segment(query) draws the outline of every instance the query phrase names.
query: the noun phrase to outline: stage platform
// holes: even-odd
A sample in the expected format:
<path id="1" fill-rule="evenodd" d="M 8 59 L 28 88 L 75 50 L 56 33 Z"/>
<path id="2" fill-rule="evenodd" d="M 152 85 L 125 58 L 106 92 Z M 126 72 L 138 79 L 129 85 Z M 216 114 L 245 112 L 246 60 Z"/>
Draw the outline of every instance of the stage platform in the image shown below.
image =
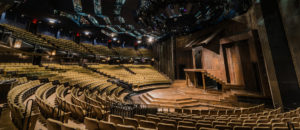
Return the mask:
<path id="1" fill-rule="evenodd" d="M 243 90 L 229 90 L 224 92 L 216 90 L 210 89 L 205 90 L 197 88 L 191 87 L 186 86 L 186 80 L 177 80 L 168 88 L 162 89 L 158 89 L 150 91 L 137 95 L 131 97 L 134 103 L 141 104 L 153 105 L 158 106 L 164 108 L 179 108 L 202 109 L 209 109 L 213 108 L 228 109 L 238 107 L 248 107 L 256 105 L 256 104 L 247 103 L 238 101 L 237 96 L 256 97 L 264 97 L 260 95 L 260 94 Z"/>

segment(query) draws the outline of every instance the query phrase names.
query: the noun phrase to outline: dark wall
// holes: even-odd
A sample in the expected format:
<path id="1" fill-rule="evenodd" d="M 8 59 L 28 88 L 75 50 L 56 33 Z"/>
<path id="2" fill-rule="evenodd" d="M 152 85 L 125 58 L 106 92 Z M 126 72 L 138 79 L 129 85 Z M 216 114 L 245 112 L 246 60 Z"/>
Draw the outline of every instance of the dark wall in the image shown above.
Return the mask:
<path id="1" fill-rule="evenodd" d="M 162 72 L 168 76 L 172 79 L 175 79 L 175 71 L 174 66 L 175 68 L 174 61 L 174 46 L 175 42 L 173 38 L 170 38 L 170 39 L 157 43 L 153 46 L 153 56 L 154 56 L 156 60 L 155 65 L 154 65 L 156 69 L 157 69 L 161 72 Z"/>

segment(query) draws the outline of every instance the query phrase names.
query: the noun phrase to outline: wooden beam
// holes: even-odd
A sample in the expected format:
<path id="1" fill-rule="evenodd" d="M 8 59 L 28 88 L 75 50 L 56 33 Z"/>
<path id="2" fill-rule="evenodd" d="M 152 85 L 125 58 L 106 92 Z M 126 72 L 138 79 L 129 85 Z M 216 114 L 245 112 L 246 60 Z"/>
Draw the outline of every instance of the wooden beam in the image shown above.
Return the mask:
<path id="1" fill-rule="evenodd" d="M 240 41 L 246 40 L 252 38 L 253 34 L 252 36 L 252 31 L 247 31 L 249 32 L 242 33 L 235 35 L 223 38 L 220 39 L 220 44 L 227 44 L 235 42 Z"/>

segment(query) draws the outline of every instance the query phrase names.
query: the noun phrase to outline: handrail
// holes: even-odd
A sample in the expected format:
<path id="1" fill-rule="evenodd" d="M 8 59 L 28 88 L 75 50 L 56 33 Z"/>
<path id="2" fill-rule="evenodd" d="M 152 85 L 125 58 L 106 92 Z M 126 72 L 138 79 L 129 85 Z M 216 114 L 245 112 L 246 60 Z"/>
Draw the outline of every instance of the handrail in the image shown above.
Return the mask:
<path id="1" fill-rule="evenodd" d="M 29 123 L 31 118 L 33 103 L 34 103 L 34 99 L 29 99 L 26 103 L 24 115 L 24 117 L 22 121 L 22 130 L 23 128 L 23 127 L 25 124 L 27 112 L 28 106 L 29 101 L 31 101 L 32 104 L 31 105 L 30 112 L 26 126 L 26 129 L 24 130 L 28 130 L 29 124 L 31 123 Z"/>

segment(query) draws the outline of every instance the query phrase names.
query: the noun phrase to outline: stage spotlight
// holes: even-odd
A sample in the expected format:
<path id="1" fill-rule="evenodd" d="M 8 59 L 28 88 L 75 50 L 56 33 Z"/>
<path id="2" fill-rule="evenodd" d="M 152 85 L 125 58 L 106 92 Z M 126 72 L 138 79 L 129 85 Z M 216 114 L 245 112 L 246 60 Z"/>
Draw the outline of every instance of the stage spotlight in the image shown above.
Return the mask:
<path id="1" fill-rule="evenodd" d="M 148 39 L 148 42 L 151 43 L 154 41 L 154 38 L 150 36 Z"/>
<path id="2" fill-rule="evenodd" d="M 111 33 L 111 37 L 115 37 L 117 35 L 115 33 Z"/>
<path id="3" fill-rule="evenodd" d="M 84 31 L 84 34 L 87 36 L 91 34 L 92 33 L 88 31 Z"/>
<path id="4" fill-rule="evenodd" d="M 114 36 L 113 41 L 117 41 L 117 37 L 115 37 Z"/>
<path id="5" fill-rule="evenodd" d="M 51 24 L 55 24 L 57 21 L 57 20 L 50 18 L 48 18 L 48 22 Z"/>
<path id="6" fill-rule="evenodd" d="M 143 42 L 140 40 L 137 41 L 138 45 L 139 44 Z"/>

